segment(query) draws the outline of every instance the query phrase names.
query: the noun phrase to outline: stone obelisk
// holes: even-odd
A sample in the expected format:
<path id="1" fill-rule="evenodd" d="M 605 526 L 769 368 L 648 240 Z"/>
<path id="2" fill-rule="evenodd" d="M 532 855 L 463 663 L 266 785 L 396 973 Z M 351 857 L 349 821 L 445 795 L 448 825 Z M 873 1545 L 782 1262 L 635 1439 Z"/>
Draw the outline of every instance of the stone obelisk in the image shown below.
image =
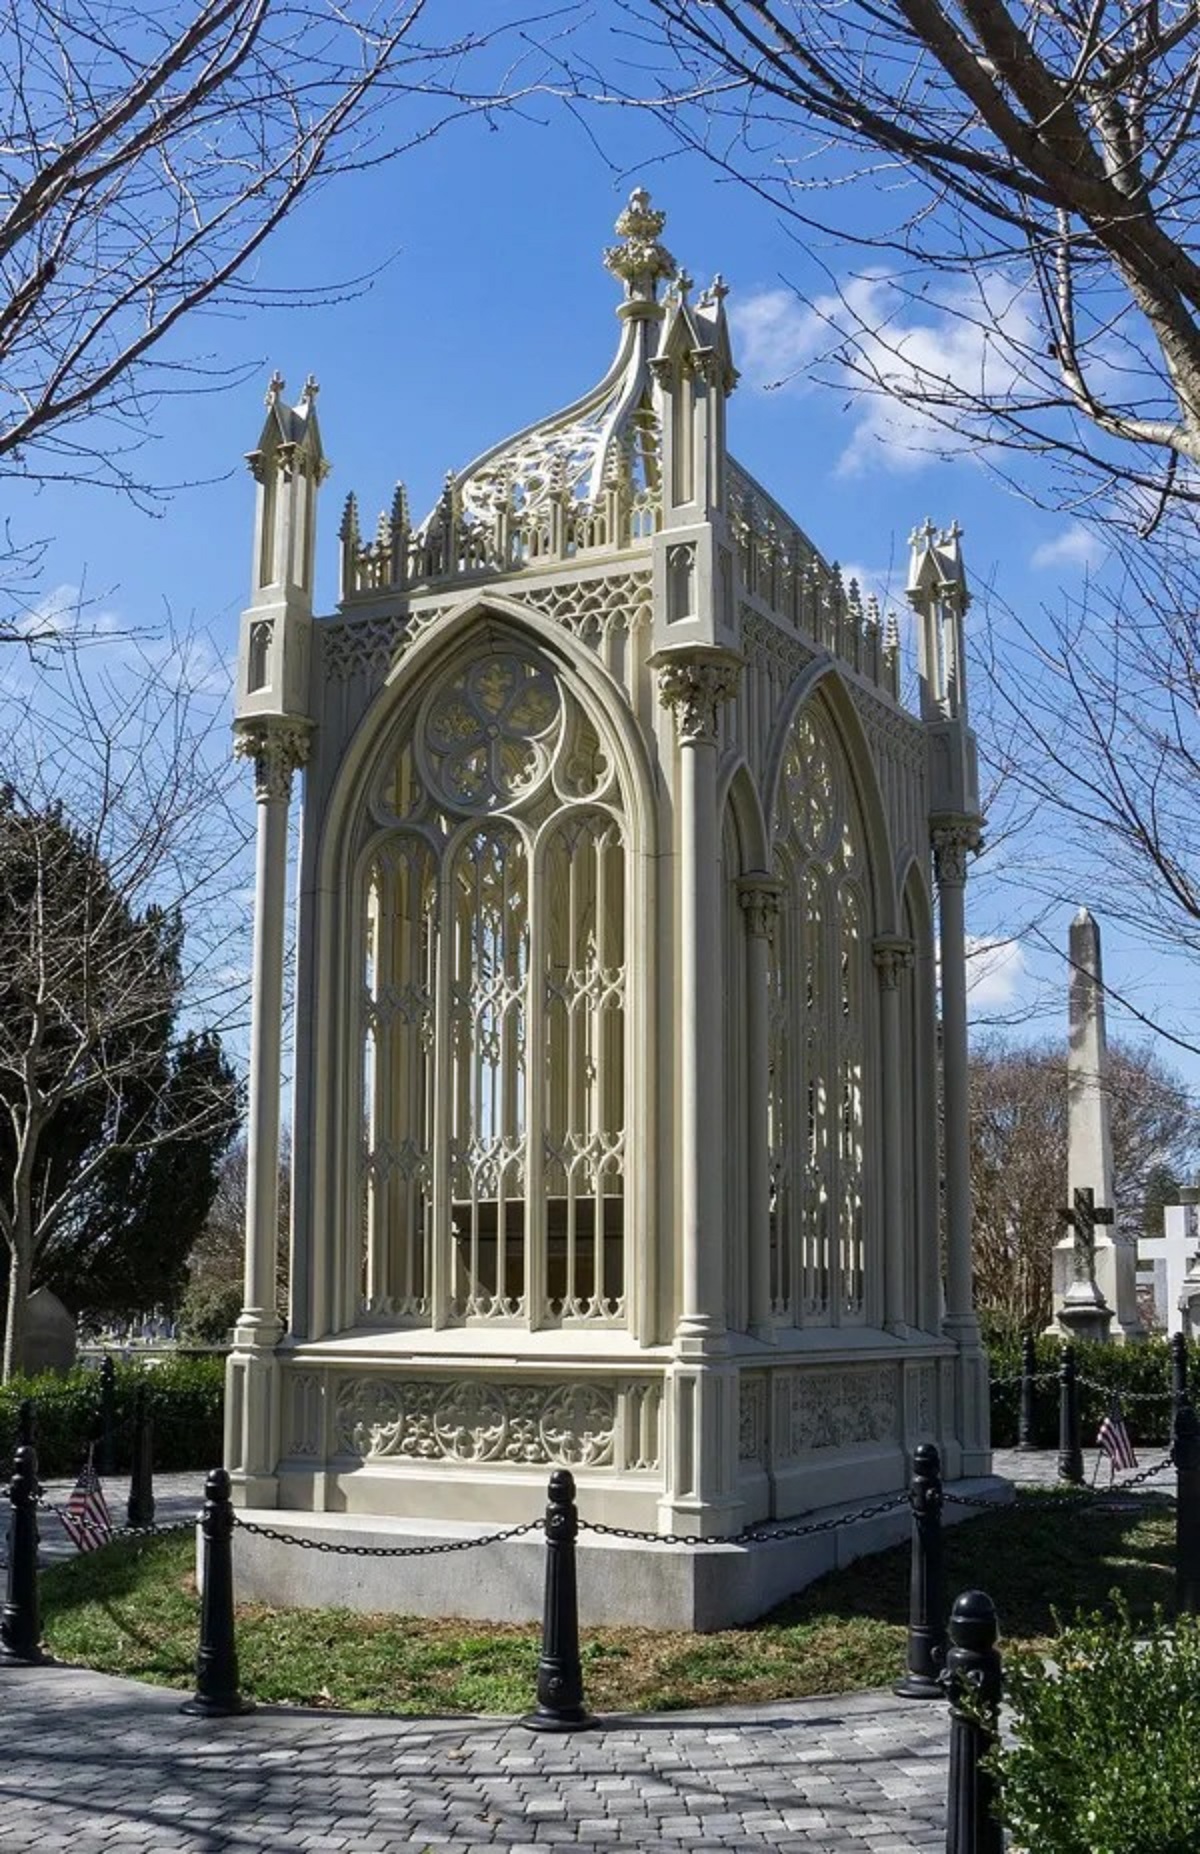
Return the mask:
<path id="1" fill-rule="evenodd" d="M 1119 1342 L 1142 1337 L 1136 1302 L 1136 1244 L 1122 1237 L 1116 1224 L 1110 1116 L 1111 1108 L 1099 926 L 1088 910 L 1081 907 L 1071 923 L 1069 945 L 1070 969 L 1068 1065 L 1068 1204 L 1080 1210 L 1080 1192 L 1096 1207 L 1090 1235 L 1094 1238 L 1094 1284 L 1112 1316 L 1111 1338 Z M 1055 1322 L 1070 1331 L 1072 1322 L 1061 1315 L 1083 1296 L 1085 1268 L 1080 1246 L 1084 1239 L 1078 1218 L 1056 1246 L 1054 1257 Z"/>

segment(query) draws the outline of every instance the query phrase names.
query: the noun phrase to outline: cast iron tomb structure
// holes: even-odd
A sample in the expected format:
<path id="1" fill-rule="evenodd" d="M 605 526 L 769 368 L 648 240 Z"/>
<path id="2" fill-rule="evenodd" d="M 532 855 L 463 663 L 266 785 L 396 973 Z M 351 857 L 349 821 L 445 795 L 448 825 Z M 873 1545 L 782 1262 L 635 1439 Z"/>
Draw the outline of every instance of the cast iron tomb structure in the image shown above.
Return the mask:
<path id="1" fill-rule="evenodd" d="M 902 704 L 899 628 L 862 599 L 726 449 L 726 406 L 737 380 L 720 277 L 698 296 L 661 244 L 663 217 L 635 191 L 605 262 L 622 287 L 618 355 L 596 388 L 448 477 L 434 511 L 414 525 L 402 488 L 372 533 L 345 503 L 338 611 L 313 616 L 317 494 L 327 472 L 312 381 L 290 407 L 276 378 L 251 468 L 258 486 L 253 599 L 243 621 L 235 741 L 255 769 L 258 845 L 245 1306 L 229 1363 L 226 1454 L 239 1507 L 337 1519 L 344 1538 L 388 1522 L 504 1525 L 538 1512 L 550 1470 L 570 1468 L 584 1519 L 699 1538 L 905 1489 L 913 1447 L 936 1442 L 949 1481 L 989 1472 L 986 1366 L 971 1302 L 963 889 L 980 822 L 962 643 L 967 591 L 957 528 L 914 535 L 908 592 L 916 629 L 919 713 Z M 301 767 L 290 1314 L 284 1331 L 274 1306 L 289 801 Z M 750 1586 L 704 1599 L 709 1623 L 773 1594 Z M 646 1619 L 645 1604 L 618 1565 L 610 1609 Z M 703 1546 L 673 1554 L 669 1578 L 694 1593 Z M 945 1098 L 939 1191 L 938 1088 Z"/>

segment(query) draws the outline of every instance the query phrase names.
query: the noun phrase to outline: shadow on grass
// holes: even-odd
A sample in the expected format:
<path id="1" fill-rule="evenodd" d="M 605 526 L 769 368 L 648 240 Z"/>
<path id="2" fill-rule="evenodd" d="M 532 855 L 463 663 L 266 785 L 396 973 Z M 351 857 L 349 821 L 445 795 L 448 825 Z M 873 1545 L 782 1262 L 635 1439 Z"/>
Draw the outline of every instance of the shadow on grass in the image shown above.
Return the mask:
<path id="1" fill-rule="evenodd" d="M 1111 1506 L 1104 1501 L 1065 1503 L 1035 1494 L 1020 1494 L 1014 1505 L 944 1529 L 947 1597 L 969 1588 L 984 1588 L 996 1604 L 1006 1638 L 1042 1639 L 1055 1633 L 1054 1614 L 1067 1618 L 1077 1611 L 1110 1611 L 1113 1591 L 1118 1592 L 1136 1620 L 1149 1620 L 1157 1607 L 1169 1614 L 1174 1610 L 1174 1508 L 1159 1499 Z M 769 1613 L 754 1628 L 770 1631 L 830 1619 L 872 1618 L 886 1623 L 907 1617 L 910 1550 L 907 1544 L 856 1562 L 813 1583 Z"/>

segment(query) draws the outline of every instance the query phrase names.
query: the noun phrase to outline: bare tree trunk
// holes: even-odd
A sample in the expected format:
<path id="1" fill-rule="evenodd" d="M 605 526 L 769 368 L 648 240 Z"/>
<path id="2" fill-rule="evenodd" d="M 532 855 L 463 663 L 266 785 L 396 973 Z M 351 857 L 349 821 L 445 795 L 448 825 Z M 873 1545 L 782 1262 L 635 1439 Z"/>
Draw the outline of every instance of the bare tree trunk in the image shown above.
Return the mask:
<path id="1" fill-rule="evenodd" d="M 2 1379 L 6 1384 L 20 1368 L 26 1320 L 26 1306 L 31 1289 L 32 1275 L 31 1245 L 27 1230 L 22 1234 L 18 1234 L 15 1246 L 10 1248 L 10 1264 L 5 1326 Z"/>

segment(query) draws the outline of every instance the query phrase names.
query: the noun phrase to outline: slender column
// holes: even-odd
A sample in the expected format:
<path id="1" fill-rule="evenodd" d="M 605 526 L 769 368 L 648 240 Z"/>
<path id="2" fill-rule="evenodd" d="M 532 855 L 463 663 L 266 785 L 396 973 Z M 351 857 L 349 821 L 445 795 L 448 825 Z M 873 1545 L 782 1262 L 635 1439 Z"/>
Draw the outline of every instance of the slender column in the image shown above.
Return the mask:
<path id="1" fill-rule="evenodd" d="M 910 1098 L 911 1089 L 904 1086 L 901 1040 L 901 977 L 913 965 L 913 946 L 909 940 L 882 936 L 873 942 L 873 958 L 880 979 L 881 1027 L 884 1267 L 883 1324 L 891 1331 L 902 1334 L 911 1322 L 906 1290 L 905 1220 L 904 1215 L 904 1141 L 902 1103 Z"/>
<path id="2" fill-rule="evenodd" d="M 716 796 L 718 708 L 735 692 L 740 660 L 717 647 L 693 647 L 679 652 L 661 651 L 651 661 L 659 673 L 659 697 L 674 713 L 680 749 L 677 842 L 679 855 L 681 1123 L 680 1177 L 682 1274 L 677 1335 L 686 1350 L 721 1349 L 725 1334 L 721 1112 L 721 1071 L 719 839 Z"/>
<path id="3" fill-rule="evenodd" d="M 769 949 L 781 901 L 782 883 L 758 871 L 739 880 L 739 899 L 746 927 L 747 1158 L 747 1207 L 749 1274 L 749 1329 L 756 1338 L 773 1342 L 775 1338 L 771 1296 L 770 1261 L 769 1122 Z"/>
<path id="4" fill-rule="evenodd" d="M 943 1107 L 947 1266 L 946 1319 L 973 1324 L 968 1103 L 968 1058 L 964 911 L 967 854 L 979 845 L 979 829 L 972 821 L 956 821 L 934 826 L 933 841 L 939 897 L 943 1051 Z"/>
<path id="5" fill-rule="evenodd" d="M 252 1007 L 247 1125 L 245 1304 L 238 1325 L 238 1345 L 273 1345 L 281 1332 L 275 1301 L 285 916 L 286 910 L 288 812 L 293 772 L 306 758 L 307 729 L 293 723 L 244 723 L 237 736 L 235 752 L 253 760 L 257 809 L 256 891 L 252 973 Z"/>

